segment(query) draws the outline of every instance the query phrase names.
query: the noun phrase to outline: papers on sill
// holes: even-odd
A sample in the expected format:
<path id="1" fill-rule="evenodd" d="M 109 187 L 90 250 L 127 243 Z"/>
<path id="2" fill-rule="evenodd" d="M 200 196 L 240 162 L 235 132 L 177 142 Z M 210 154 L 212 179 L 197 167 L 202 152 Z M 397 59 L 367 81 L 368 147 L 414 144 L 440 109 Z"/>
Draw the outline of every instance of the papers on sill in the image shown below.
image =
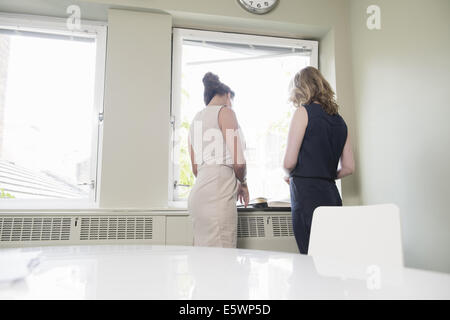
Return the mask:
<path id="1" fill-rule="evenodd" d="M 289 200 L 271 200 L 273 201 L 268 201 L 268 207 L 280 207 L 284 208 L 287 207 L 291 207 L 291 204 Z"/>
<path id="2" fill-rule="evenodd" d="M 249 206 L 247 207 L 254 208 L 290 208 L 291 206 L 290 199 L 278 199 L 280 200 L 275 199 L 269 200 L 265 198 L 261 197 L 253 199 L 249 202 Z M 243 205 L 238 205 L 238 207 L 243 207 Z"/>

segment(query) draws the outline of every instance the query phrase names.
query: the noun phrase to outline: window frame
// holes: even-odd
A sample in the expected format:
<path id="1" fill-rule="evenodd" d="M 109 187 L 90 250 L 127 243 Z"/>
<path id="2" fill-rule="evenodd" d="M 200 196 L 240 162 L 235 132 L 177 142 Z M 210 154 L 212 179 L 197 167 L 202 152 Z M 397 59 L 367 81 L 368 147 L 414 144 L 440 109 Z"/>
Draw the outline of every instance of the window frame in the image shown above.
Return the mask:
<path id="1" fill-rule="evenodd" d="M 182 43 L 184 39 L 206 41 L 214 41 L 230 43 L 240 43 L 256 45 L 263 45 L 275 47 L 290 47 L 299 48 L 308 47 L 312 49 L 311 58 L 311 66 L 318 68 L 319 50 L 319 41 L 271 36 L 264 36 L 240 33 L 211 31 L 181 28 L 173 28 L 172 51 L 172 89 L 170 111 L 170 127 L 169 156 L 169 188 L 168 193 L 169 205 L 175 207 L 186 207 L 187 204 L 185 200 L 176 197 L 176 181 L 178 181 L 179 167 L 175 161 L 178 152 L 175 142 L 175 131 L 180 125 L 179 121 L 180 117 L 181 93 L 182 53 Z"/>
<path id="2" fill-rule="evenodd" d="M 95 38 L 96 42 L 96 61 L 93 114 L 92 116 L 91 165 L 90 180 L 86 183 L 93 183 L 87 199 L 29 199 L 1 200 L 2 208 L 7 209 L 92 209 L 99 208 L 100 180 L 102 152 L 103 130 L 103 122 L 99 117 L 104 114 L 104 98 L 107 26 L 106 22 L 86 20 L 81 20 L 81 30 L 67 30 L 67 18 L 60 18 L 32 15 L 0 13 L 0 28 L 22 31 L 31 31 L 57 35 L 76 36 L 88 38 L 89 37 Z"/>

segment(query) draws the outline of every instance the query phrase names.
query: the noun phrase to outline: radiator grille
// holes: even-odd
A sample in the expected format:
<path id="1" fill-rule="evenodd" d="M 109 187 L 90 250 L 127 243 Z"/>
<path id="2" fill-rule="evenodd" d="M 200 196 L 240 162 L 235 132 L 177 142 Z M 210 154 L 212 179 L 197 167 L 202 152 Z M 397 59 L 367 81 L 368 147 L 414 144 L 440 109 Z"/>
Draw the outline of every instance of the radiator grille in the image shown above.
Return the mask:
<path id="1" fill-rule="evenodd" d="M 274 237 L 294 236 L 292 224 L 292 218 L 289 216 L 283 216 L 279 217 L 272 217 L 273 233 Z"/>
<path id="2" fill-rule="evenodd" d="M 153 221 L 152 217 L 81 217 L 81 223 L 80 240 L 151 240 L 153 237 Z"/>
<path id="3" fill-rule="evenodd" d="M 51 217 L 0 217 L 0 241 L 39 241 L 62 240 L 69 240 L 70 236 L 71 218 Z"/>
<path id="4" fill-rule="evenodd" d="M 238 222 L 238 226 L 237 235 L 239 238 L 258 237 L 265 237 L 264 218 L 262 217 L 239 217 Z"/>

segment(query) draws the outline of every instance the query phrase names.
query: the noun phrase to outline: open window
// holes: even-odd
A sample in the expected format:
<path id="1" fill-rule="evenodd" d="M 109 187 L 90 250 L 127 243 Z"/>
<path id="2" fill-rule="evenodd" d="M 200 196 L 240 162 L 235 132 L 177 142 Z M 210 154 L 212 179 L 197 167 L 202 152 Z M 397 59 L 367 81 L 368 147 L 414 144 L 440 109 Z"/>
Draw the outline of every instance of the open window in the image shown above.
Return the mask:
<path id="1" fill-rule="evenodd" d="M 292 79 L 297 72 L 307 66 L 318 67 L 318 42 L 302 40 L 182 29 L 174 29 L 173 48 L 173 76 L 172 80 L 173 90 L 172 105 L 173 145 L 171 157 L 170 197 L 175 201 L 185 201 L 195 180 L 192 174 L 187 142 L 189 126 L 196 113 L 204 108 L 202 79 L 205 73 L 209 71 L 217 74 L 236 94 L 234 101 L 234 110 L 244 134 L 247 146 L 246 155 L 248 170 L 248 181 L 251 198 L 262 197 L 281 200 L 289 198 L 289 187 L 283 180 L 282 163 L 290 120 L 294 110 L 288 99 Z"/>
<path id="2" fill-rule="evenodd" d="M 103 87 L 106 34 L 106 26 L 98 24 L 82 24 L 80 30 L 69 30 L 65 19 L 59 19 L 31 16 L 0 15 L 0 202 L 2 207 L 36 208 L 43 207 L 92 207 L 96 200 L 99 144 L 101 133 L 101 118 L 103 107 Z"/>

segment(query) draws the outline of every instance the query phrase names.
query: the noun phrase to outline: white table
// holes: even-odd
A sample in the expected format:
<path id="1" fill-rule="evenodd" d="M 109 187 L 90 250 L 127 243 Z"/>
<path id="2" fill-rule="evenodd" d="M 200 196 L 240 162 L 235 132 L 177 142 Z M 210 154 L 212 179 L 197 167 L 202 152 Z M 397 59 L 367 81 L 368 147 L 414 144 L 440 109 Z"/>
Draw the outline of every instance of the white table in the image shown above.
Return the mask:
<path id="1" fill-rule="evenodd" d="M 450 275 L 402 268 L 384 278 L 378 274 L 374 281 L 373 274 L 368 268 L 368 274 L 363 276 L 355 271 L 355 278 L 351 274 L 352 267 L 346 269 L 338 268 L 331 262 L 297 254 L 252 250 L 169 246 L 123 245 L 82 246 L 0 249 L 0 299 L 235 299 L 450 299 Z"/>

